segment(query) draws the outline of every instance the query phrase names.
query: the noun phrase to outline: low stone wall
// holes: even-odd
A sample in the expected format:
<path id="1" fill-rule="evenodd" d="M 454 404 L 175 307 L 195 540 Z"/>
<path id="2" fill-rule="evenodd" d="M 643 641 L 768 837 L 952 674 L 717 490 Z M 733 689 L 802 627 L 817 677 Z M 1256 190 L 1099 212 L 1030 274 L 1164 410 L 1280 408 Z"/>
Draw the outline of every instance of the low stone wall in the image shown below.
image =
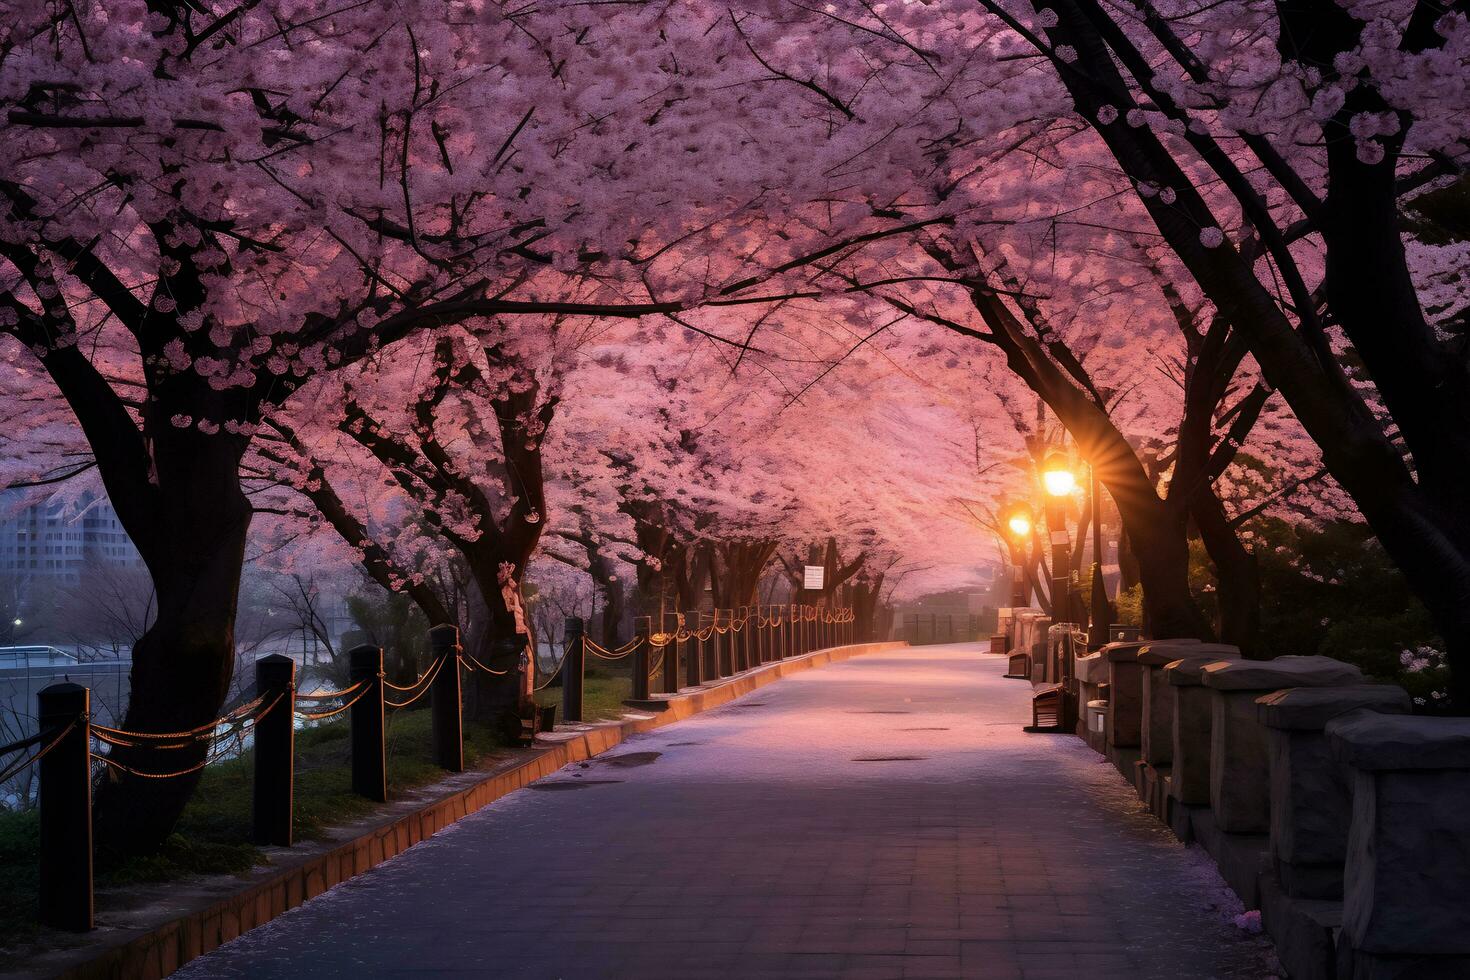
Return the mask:
<path id="1" fill-rule="evenodd" d="M 445 791 L 436 799 L 402 801 L 353 828 L 349 839 L 268 851 L 273 865 L 253 872 L 242 885 L 235 879 L 218 879 L 188 898 L 174 898 L 188 886 L 170 886 L 168 900 L 151 908 L 153 921 L 117 926 L 105 912 L 102 918 L 112 931 L 91 934 L 76 948 L 43 954 L 15 976 L 74 978 L 78 980 L 154 980 L 341 883 L 393 857 L 471 813 L 565 766 L 610 750 L 632 735 L 650 731 L 720 706 L 786 676 L 870 653 L 906 648 L 907 642 L 881 642 L 832 648 L 757 667 L 719 683 L 638 703 L 652 710 L 633 710 L 620 721 L 566 726 L 538 738 L 535 750 L 490 773 L 476 772 L 450 777 L 436 786 Z"/>
<path id="2" fill-rule="evenodd" d="M 1142 800 L 1184 840 L 1197 843 L 1213 857 L 1225 881 L 1250 909 L 1257 909 L 1291 980 L 1386 980 L 1390 978 L 1470 976 L 1470 917 L 1463 897 L 1470 884 L 1470 719 L 1410 717 L 1409 697 L 1397 686 L 1365 684 L 1357 668 L 1327 657 L 1286 657 L 1264 662 L 1239 660 L 1228 648 L 1155 646 L 1137 654 L 1144 673 L 1136 676 L 1122 647 L 1101 655 L 1116 667 L 1111 677 L 1107 754 L 1136 787 Z M 1136 731 L 1143 742 L 1141 757 L 1130 744 Z"/>

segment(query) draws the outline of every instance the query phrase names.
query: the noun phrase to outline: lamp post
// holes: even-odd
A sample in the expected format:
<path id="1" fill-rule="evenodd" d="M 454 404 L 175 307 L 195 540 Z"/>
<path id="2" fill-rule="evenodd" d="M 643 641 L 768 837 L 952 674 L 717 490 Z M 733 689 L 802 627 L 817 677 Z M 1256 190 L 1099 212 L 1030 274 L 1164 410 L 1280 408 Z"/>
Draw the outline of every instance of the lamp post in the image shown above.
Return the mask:
<path id="1" fill-rule="evenodd" d="M 1070 591 L 1070 544 L 1065 525 L 1064 500 L 1072 494 L 1076 486 L 1076 479 L 1064 454 L 1053 451 L 1046 456 L 1042 471 L 1042 481 L 1046 496 L 1046 520 L 1051 547 L 1051 597 L 1053 622 L 1057 623 L 1074 621 Z"/>
<path id="2" fill-rule="evenodd" d="M 1108 642 L 1108 625 L 1111 618 L 1109 602 L 1102 570 L 1103 556 L 1103 539 L 1101 522 L 1100 489 L 1094 465 L 1089 465 L 1091 504 L 1091 519 L 1093 527 L 1093 558 L 1091 596 L 1091 620 L 1089 632 L 1089 650 L 1099 649 Z"/>
<path id="3" fill-rule="evenodd" d="M 1018 503 L 1011 506 L 1004 515 L 1005 526 L 1011 537 L 1010 549 L 1012 558 L 1013 574 L 1011 604 L 1014 609 L 1026 608 L 1029 604 L 1029 589 L 1026 579 L 1026 570 L 1033 527 L 1030 509 L 1023 504 Z"/>

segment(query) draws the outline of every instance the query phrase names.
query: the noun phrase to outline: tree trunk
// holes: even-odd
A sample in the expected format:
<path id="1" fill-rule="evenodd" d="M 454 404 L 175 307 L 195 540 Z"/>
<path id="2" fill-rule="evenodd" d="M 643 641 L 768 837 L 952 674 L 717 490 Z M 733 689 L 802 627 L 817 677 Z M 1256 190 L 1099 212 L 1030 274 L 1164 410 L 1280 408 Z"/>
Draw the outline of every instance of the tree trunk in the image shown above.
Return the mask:
<path id="1" fill-rule="evenodd" d="M 587 548 L 589 562 L 588 571 L 602 600 L 602 610 L 597 643 L 610 650 L 619 645 L 619 631 L 625 612 L 625 592 L 621 580 L 616 576 L 614 563 L 598 548 Z"/>
<path id="2" fill-rule="evenodd" d="M 881 638 L 878 632 L 878 614 L 884 574 L 880 573 L 875 578 L 861 577 L 853 583 L 851 590 L 851 598 L 854 617 L 854 635 L 856 642 L 872 642 Z"/>
<path id="3" fill-rule="evenodd" d="M 515 565 L 497 548 L 491 546 L 486 535 L 481 553 L 466 555 L 487 614 L 487 628 L 484 646 L 489 656 L 484 665 L 503 674 L 491 674 L 481 671 L 473 672 L 467 686 L 467 717 L 498 732 L 511 744 L 519 737 L 522 713 L 528 706 L 530 680 L 535 677 L 535 651 L 530 649 L 529 615 L 524 612 L 518 617 L 512 605 L 520 603 L 520 580 L 517 574 L 502 582 L 500 574 L 502 563 Z"/>
<path id="4" fill-rule="evenodd" d="M 1219 498 L 1208 489 L 1195 494 L 1191 509 L 1205 548 L 1216 569 L 1218 584 L 1219 631 L 1222 642 L 1238 646 L 1246 658 L 1254 659 L 1259 648 L 1260 608 L 1260 582 L 1258 565 L 1255 555 L 1243 546 L 1230 523 Z"/>
<path id="5" fill-rule="evenodd" d="M 235 663 L 234 629 L 245 547 L 252 511 L 238 481 L 239 441 L 221 436 L 179 436 L 154 442 L 155 463 L 160 475 L 158 499 L 167 530 L 157 534 L 140 534 L 135 540 L 152 576 L 157 596 L 157 617 L 132 650 L 130 703 L 119 727 L 127 731 L 157 733 L 191 730 L 216 718 L 228 693 Z M 200 779 L 198 772 L 163 780 L 134 776 L 109 765 L 97 792 L 95 825 L 99 850 L 116 855 L 155 851 L 172 830 Z M 122 765 L 144 773 L 178 772 L 200 765 L 207 756 L 208 741 L 166 753 L 111 747 L 107 755 Z"/>
<path id="6" fill-rule="evenodd" d="M 1159 504 L 1150 490 L 1149 496 L 1158 506 L 1144 506 L 1130 495 L 1119 498 L 1115 495 L 1123 521 L 1129 525 L 1143 590 L 1144 629 L 1149 635 L 1156 638 L 1195 638 L 1208 640 L 1213 637 L 1204 616 L 1193 599 L 1188 586 L 1189 556 L 1186 516 L 1180 509 Z"/>
<path id="7" fill-rule="evenodd" d="M 715 550 L 718 560 L 712 564 L 711 573 L 714 603 L 717 608 L 736 608 L 757 604 L 760 580 L 777 546 L 777 542 L 769 540 L 738 540 L 721 542 Z"/>
<path id="8" fill-rule="evenodd" d="M 1133 549 L 1126 527 L 1120 529 L 1118 550 L 1119 564 L 1119 591 L 1128 590 L 1140 584 L 1140 576 L 1137 558 Z"/>

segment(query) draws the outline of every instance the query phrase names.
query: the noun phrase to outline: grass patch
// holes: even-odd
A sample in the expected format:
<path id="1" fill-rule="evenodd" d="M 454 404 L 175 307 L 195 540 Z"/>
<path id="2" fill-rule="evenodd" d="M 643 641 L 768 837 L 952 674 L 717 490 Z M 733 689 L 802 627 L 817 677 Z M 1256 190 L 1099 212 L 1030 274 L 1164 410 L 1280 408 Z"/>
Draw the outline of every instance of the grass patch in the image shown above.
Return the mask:
<path id="1" fill-rule="evenodd" d="M 209 766 L 173 834 L 157 854 L 112 861 L 99 854 L 96 878 L 97 888 L 173 880 L 192 875 L 243 873 L 264 860 L 262 851 L 250 842 L 253 754 L 248 751 L 241 757 Z M 320 839 L 326 829 L 370 815 L 379 805 L 351 793 L 348 723 L 343 719 L 297 732 L 294 807 L 297 840 Z M 6 947 L 31 941 L 39 931 L 35 923 L 38 883 L 39 832 L 36 812 L 0 812 L 0 934 Z M 387 755 L 389 792 L 392 797 L 442 778 L 445 772 L 432 762 L 429 710 L 397 712 L 389 716 Z M 491 730 L 467 724 L 465 730 L 465 766 L 475 767 L 503 747 Z"/>
<path id="2" fill-rule="evenodd" d="M 586 672 L 583 689 L 583 721 L 617 720 L 629 710 L 622 702 L 631 696 L 631 675 L 627 672 L 618 672 L 590 667 Z M 542 706 L 558 705 L 558 722 L 562 721 L 562 687 L 549 687 L 536 694 L 537 703 Z"/>

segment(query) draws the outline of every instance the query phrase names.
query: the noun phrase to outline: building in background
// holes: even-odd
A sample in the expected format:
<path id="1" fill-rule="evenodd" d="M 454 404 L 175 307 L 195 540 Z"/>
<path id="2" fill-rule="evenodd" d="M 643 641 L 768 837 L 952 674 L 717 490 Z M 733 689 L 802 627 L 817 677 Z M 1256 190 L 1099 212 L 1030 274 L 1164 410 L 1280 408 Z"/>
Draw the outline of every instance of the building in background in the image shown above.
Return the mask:
<path id="1" fill-rule="evenodd" d="M 42 496 L 26 504 L 27 490 L 0 491 L 0 576 L 12 578 L 22 589 L 27 582 L 46 582 L 75 586 L 89 567 L 142 568 L 141 557 L 128 537 L 106 497 L 87 495 L 79 501 L 62 501 Z"/>

